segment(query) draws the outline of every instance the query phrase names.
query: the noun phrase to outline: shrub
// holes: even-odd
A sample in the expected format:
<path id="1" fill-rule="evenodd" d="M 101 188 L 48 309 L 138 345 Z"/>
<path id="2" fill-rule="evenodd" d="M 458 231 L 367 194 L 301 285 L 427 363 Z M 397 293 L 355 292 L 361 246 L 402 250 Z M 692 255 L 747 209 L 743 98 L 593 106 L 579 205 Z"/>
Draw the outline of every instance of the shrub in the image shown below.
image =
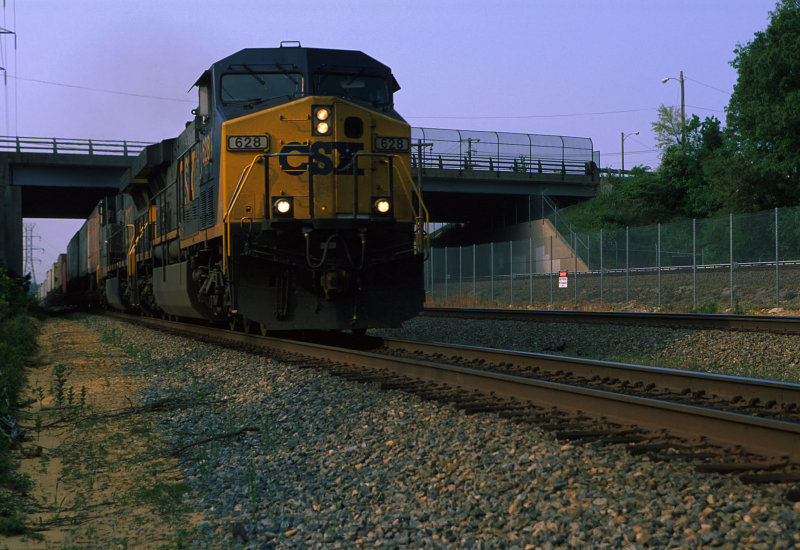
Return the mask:
<path id="1" fill-rule="evenodd" d="M 24 359 L 35 350 L 35 327 L 28 314 L 35 302 L 33 297 L 28 292 L 28 281 L 11 276 L 7 271 L 0 269 L 0 356 L 3 364 L 0 370 L 0 416 L 10 416 L 17 406 L 25 384 Z M 7 535 L 22 533 L 27 531 L 24 525 L 22 507 L 17 496 L 30 489 L 30 480 L 14 472 L 9 439 L 5 433 L 0 433 L 0 534 Z"/>

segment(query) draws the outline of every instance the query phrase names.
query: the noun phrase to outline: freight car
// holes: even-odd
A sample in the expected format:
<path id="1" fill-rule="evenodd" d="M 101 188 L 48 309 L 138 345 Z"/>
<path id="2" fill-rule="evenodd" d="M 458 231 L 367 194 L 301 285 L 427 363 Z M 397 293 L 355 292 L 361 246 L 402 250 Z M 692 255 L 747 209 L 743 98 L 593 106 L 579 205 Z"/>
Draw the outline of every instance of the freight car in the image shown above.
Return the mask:
<path id="1" fill-rule="evenodd" d="M 91 298 L 119 310 L 140 309 L 144 314 L 218 321 L 249 330 L 350 329 L 359 333 L 371 327 L 395 326 L 419 313 L 424 303 L 423 261 L 427 248 L 427 211 L 410 174 L 410 127 L 394 109 L 393 94 L 400 88 L 388 67 L 361 52 L 307 48 L 282 43 L 280 48 L 245 49 L 215 63 L 197 79 L 198 105 L 181 135 L 144 148 L 121 184 L 121 194 L 101 202 L 70 243 L 67 254 L 67 293 L 80 303 Z"/>

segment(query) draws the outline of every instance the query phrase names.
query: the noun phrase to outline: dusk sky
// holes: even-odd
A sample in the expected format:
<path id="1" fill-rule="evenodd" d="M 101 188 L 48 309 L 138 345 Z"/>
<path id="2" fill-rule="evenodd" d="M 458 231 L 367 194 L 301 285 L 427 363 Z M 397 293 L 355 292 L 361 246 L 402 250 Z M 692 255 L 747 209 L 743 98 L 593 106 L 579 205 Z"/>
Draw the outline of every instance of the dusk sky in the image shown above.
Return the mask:
<path id="1" fill-rule="evenodd" d="M 775 0 L 594 0 L 428 1 L 340 0 L 331 3 L 223 0 L 6 0 L 3 27 L 16 35 L 0 35 L 2 64 L 8 74 L 0 120 L 3 135 L 155 141 L 176 136 L 191 116 L 197 93 L 189 88 L 211 63 L 245 47 L 277 47 L 282 40 L 299 40 L 303 46 L 361 50 L 391 67 L 402 88 L 395 98 L 396 108 L 412 126 L 591 137 L 602 167 L 620 168 L 620 134 L 640 132 L 625 139 L 625 166 L 646 165 L 655 168 L 659 162 L 651 127 L 658 105 L 680 105 L 679 72 L 684 71 L 686 115 L 715 116 L 725 123 L 725 108 L 737 76 L 730 64 L 737 44 L 745 44 L 767 26 Z M 39 282 L 82 222 L 29 220 L 39 234 L 36 273 Z"/>

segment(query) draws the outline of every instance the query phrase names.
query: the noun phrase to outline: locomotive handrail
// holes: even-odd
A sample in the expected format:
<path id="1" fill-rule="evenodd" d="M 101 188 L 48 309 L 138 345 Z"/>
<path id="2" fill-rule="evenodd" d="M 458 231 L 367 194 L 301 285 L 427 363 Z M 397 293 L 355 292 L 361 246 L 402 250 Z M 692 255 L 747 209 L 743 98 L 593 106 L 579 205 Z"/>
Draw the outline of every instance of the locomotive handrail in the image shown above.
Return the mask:
<path id="1" fill-rule="evenodd" d="M 248 178 L 252 168 L 259 159 L 266 157 L 264 153 L 260 153 L 255 155 L 250 163 L 242 172 L 230 200 L 222 219 L 224 232 L 223 241 L 223 274 L 228 273 L 229 265 L 230 232 L 228 219 L 245 181 Z M 269 168 L 265 167 L 265 170 Z"/>
<path id="2" fill-rule="evenodd" d="M 425 214 L 424 221 L 425 225 L 423 233 L 422 222 L 423 220 L 421 216 L 415 216 L 415 223 L 418 239 L 417 246 L 418 250 L 423 250 L 422 235 L 424 233 L 426 239 L 424 251 L 430 253 L 430 230 L 429 232 L 430 217 L 429 212 L 425 204 L 420 190 L 415 184 L 408 167 L 401 161 L 399 164 L 405 172 L 405 176 L 407 177 L 407 181 L 411 183 L 411 188 L 418 198 L 419 204 Z M 414 210 L 411 198 L 412 194 L 406 187 L 406 191 L 408 195 L 412 211 Z M 400 180 L 404 187 L 406 186 L 406 179 L 401 176 Z"/>
<path id="3" fill-rule="evenodd" d="M 126 258 L 127 262 L 128 272 L 128 276 L 135 276 L 135 267 L 133 257 L 135 254 L 135 249 L 139 241 L 144 234 L 146 229 L 150 224 L 149 219 L 141 228 L 138 235 L 132 242 L 129 248 L 128 253 Z M 135 226 L 131 224 L 127 224 L 128 227 L 133 227 L 135 232 Z"/>
<path id="4" fill-rule="evenodd" d="M 293 152 L 288 153 L 261 153 L 257 154 L 246 168 L 242 172 L 230 200 L 222 220 L 224 232 L 223 243 L 223 273 L 227 273 L 229 267 L 228 263 L 230 244 L 230 223 L 228 219 L 243 186 L 250 174 L 253 167 L 259 159 L 265 159 L 265 172 L 268 178 L 268 158 L 284 156 L 307 156 L 309 160 L 313 157 L 313 153 Z M 310 194 L 313 198 L 313 174 L 310 169 L 310 161 L 309 164 L 309 182 Z M 269 204 L 269 190 L 267 185 L 265 189 L 266 200 Z M 310 207 L 313 215 L 313 202 Z"/>
<path id="5" fill-rule="evenodd" d="M 394 201 L 393 182 L 393 170 L 397 169 L 398 165 L 393 162 L 396 159 L 400 160 L 400 164 L 406 170 L 406 174 L 398 173 L 401 182 L 406 192 L 413 213 L 414 207 L 412 196 L 416 194 L 418 201 L 425 213 L 425 233 L 427 237 L 427 242 L 426 251 L 430 251 L 429 222 L 429 213 L 423 199 L 420 191 L 414 183 L 409 170 L 402 163 L 402 158 L 394 154 L 386 153 L 357 153 L 353 155 L 350 163 L 343 168 L 346 170 L 352 166 L 354 175 L 354 207 L 353 216 L 356 217 L 357 213 L 357 188 L 358 190 L 357 177 L 358 170 L 357 159 L 360 156 L 373 157 L 384 157 L 388 159 L 389 163 L 389 194 Z M 414 216 L 416 230 L 418 235 L 422 235 L 421 218 L 418 216 Z M 416 244 L 418 251 L 423 249 L 421 239 Z M 411 182 L 411 189 L 408 188 L 404 175 L 407 176 L 407 181 Z"/>

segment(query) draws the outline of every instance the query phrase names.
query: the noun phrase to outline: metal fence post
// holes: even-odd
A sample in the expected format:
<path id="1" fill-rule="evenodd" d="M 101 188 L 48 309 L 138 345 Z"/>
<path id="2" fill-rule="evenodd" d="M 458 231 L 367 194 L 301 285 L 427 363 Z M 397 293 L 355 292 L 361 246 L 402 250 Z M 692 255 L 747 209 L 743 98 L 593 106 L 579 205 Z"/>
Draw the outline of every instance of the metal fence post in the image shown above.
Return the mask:
<path id="1" fill-rule="evenodd" d="M 434 249 L 432 249 L 429 258 L 430 262 L 431 284 L 431 300 L 433 303 L 434 297 L 434 286 L 435 282 L 434 271 Z"/>
<path id="2" fill-rule="evenodd" d="M 459 299 L 463 299 L 462 282 L 462 261 L 463 263 L 462 254 L 463 246 L 459 246 Z"/>
<path id="3" fill-rule="evenodd" d="M 448 267 L 448 248 L 446 245 L 444 248 L 444 278 L 445 306 L 448 299 L 448 280 L 449 276 Z"/>
<path id="4" fill-rule="evenodd" d="M 630 275 L 629 254 L 629 228 L 630 227 L 626 226 L 626 274 L 625 278 L 626 284 L 626 304 L 630 301 L 629 294 L 629 279 Z"/>
<path id="5" fill-rule="evenodd" d="M 730 272 L 730 307 L 733 307 L 734 301 L 734 286 L 733 281 L 734 277 L 733 272 L 733 261 L 734 263 L 733 254 L 733 215 L 731 212 L 729 215 L 729 250 Z"/>
<path id="6" fill-rule="evenodd" d="M 577 307 L 578 299 L 578 266 L 577 243 L 577 234 L 573 231 L 573 245 L 574 267 L 574 307 Z"/>
<path id="7" fill-rule="evenodd" d="M 477 304 L 476 281 L 477 277 L 476 266 L 476 244 L 473 244 L 473 278 L 472 276 L 473 284 L 473 307 Z"/>
<path id="8" fill-rule="evenodd" d="M 553 304 L 553 280 L 552 282 L 553 276 L 553 237 L 551 234 L 550 239 L 550 264 L 549 277 L 550 297 L 550 301 L 551 307 Z"/>
<path id="9" fill-rule="evenodd" d="M 509 240 L 509 272 L 510 294 L 510 300 L 509 305 L 513 305 L 514 301 L 513 292 L 513 240 Z"/>
<path id="10" fill-rule="evenodd" d="M 692 218 L 692 247 L 693 253 L 692 257 L 693 269 L 693 307 L 696 308 L 697 304 L 697 272 L 696 249 L 696 219 Z"/>
<path id="11" fill-rule="evenodd" d="M 659 222 L 657 225 L 657 268 L 658 278 L 657 276 L 658 284 L 658 307 L 661 307 L 662 303 L 662 284 L 661 261 L 661 225 Z"/>
<path id="12" fill-rule="evenodd" d="M 490 241 L 490 272 L 491 290 L 491 294 L 490 296 L 492 307 L 494 307 L 494 256 L 493 252 L 494 248 L 494 243 Z"/>
<path id="13" fill-rule="evenodd" d="M 529 303 L 532 307 L 533 303 L 533 272 L 534 268 L 533 255 L 533 245 L 532 232 L 529 236 Z"/>
<path id="14" fill-rule="evenodd" d="M 778 210 L 777 206 L 774 210 L 775 234 L 775 270 L 776 292 L 776 307 L 780 307 L 780 290 L 779 267 L 779 241 L 778 218 Z"/>
<path id="15" fill-rule="evenodd" d="M 603 264 L 603 242 L 604 244 L 603 237 L 603 231 L 601 228 L 600 233 L 600 304 L 603 305 L 603 285 L 604 281 Z"/>

